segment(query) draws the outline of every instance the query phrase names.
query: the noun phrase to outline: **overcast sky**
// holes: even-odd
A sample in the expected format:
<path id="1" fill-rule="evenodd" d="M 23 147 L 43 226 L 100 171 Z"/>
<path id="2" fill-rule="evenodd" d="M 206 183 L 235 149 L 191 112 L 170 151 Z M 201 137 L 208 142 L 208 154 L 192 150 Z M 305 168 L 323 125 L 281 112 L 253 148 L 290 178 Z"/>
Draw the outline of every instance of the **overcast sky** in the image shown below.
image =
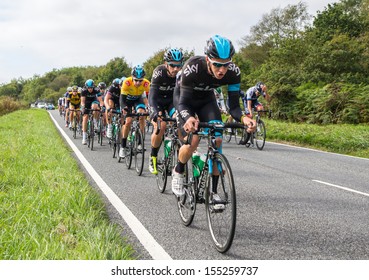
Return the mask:
<path id="1" fill-rule="evenodd" d="M 187 51 L 195 50 L 195 54 L 202 54 L 206 40 L 213 35 L 219 34 L 232 40 L 237 50 L 239 49 L 239 41 L 250 32 L 250 27 L 258 24 L 264 14 L 268 14 L 274 8 L 284 8 L 290 4 L 297 4 L 299 0 L 129 0 L 0 0 L 0 84 L 9 82 L 14 78 L 22 77 L 27 79 L 36 74 L 41 75 L 53 70 L 72 66 L 103 65 L 115 57 L 124 57 L 129 64 L 134 65 L 142 63 L 157 51 L 167 47 L 181 47 Z M 337 0 L 306 0 L 309 13 L 315 17 L 318 10 L 323 11 L 327 4 L 337 2 Z"/>

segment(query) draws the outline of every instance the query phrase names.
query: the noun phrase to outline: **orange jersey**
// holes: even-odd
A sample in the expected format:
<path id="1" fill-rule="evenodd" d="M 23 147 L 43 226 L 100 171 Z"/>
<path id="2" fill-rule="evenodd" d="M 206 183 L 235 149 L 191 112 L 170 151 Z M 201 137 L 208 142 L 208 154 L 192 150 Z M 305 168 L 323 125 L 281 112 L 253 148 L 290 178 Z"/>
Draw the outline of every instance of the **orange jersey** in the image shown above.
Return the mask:
<path id="1" fill-rule="evenodd" d="M 137 87 L 135 86 L 133 81 L 133 77 L 131 76 L 124 81 L 121 88 L 121 94 L 127 96 L 127 100 L 135 100 L 142 96 L 142 95 L 145 91 L 146 96 L 148 95 L 150 88 L 150 84 L 149 80 L 143 78 L 143 82 Z"/>

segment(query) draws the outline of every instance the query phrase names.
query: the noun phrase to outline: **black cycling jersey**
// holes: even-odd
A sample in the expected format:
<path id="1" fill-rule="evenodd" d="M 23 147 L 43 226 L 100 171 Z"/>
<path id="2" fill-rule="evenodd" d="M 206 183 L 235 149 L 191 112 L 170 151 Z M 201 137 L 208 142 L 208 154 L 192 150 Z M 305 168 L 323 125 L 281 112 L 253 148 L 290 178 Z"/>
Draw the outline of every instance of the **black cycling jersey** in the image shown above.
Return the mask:
<path id="1" fill-rule="evenodd" d="M 174 104 L 181 117 L 185 121 L 192 116 L 198 115 L 200 121 L 221 120 L 220 114 L 214 94 L 213 90 L 224 85 L 228 85 L 228 99 L 231 116 L 238 121 L 241 121 L 242 112 L 239 103 L 239 95 L 241 76 L 240 68 L 233 63 L 229 65 L 228 70 L 222 79 L 216 79 L 213 75 L 209 73 L 205 56 L 194 56 L 189 59 L 183 67 L 180 76 L 179 74 L 174 96 Z"/>
<path id="2" fill-rule="evenodd" d="M 110 94 L 111 98 L 113 101 L 115 105 L 119 104 L 119 101 L 121 93 L 121 89 L 119 87 L 112 85 L 108 88 L 108 89 L 106 94 Z"/>
<path id="3" fill-rule="evenodd" d="M 94 88 L 92 92 L 90 93 L 87 88 L 83 88 L 81 95 L 82 97 L 86 97 L 86 103 L 90 103 L 94 101 L 97 101 L 97 97 L 101 96 L 101 94 L 99 88 Z"/>
<path id="4" fill-rule="evenodd" d="M 163 64 L 158 66 L 154 69 L 153 74 L 151 81 L 150 91 L 148 101 L 154 115 L 160 111 L 166 111 L 170 114 L 174 113 L 173 107 L 174 109 L 173 102 L 173 93 L 176 82 L 176 77 L 169 77 L 166 66 Z"/>

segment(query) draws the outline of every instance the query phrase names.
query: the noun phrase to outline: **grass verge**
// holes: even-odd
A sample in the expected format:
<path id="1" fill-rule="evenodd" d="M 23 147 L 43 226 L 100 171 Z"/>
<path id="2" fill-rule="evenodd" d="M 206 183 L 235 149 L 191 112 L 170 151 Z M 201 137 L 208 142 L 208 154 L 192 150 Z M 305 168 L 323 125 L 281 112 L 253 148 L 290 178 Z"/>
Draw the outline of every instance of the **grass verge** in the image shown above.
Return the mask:
<path id="1" fill-rule="evenodd" d="M 346 124 L 324 125 L 302 124 L 283 122 L 268 119 L 264 119 L 267 130 L 267 140 L 286 143 L 301 146 L 332 152 L 365 158 L 369 158 L 369 125 L 350 125 Z"/>
<path id="2" fill-rule="evenodd" d="M 17 260 L 97 260 L 134 259 L 134 250 L 124 239 L 118 226 L 110 223 L 100 195 L 91 187 L 53 125 L 45 110 L 20 110 L 10 114 L 0 117 L 0 229 L 0 259 Z"/>

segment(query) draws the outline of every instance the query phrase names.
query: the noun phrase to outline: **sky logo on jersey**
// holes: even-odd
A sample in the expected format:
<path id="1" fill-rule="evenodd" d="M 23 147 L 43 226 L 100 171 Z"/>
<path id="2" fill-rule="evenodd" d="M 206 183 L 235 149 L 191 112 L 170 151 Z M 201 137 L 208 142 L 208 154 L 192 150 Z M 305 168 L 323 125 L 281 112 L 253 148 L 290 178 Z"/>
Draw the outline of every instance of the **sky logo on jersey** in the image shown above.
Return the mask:
<path id="1" fill-rule="evenodd" d="M 162 70 L 156 70 L 158 71 L 154 71 L 153 74 L 153 78 L 162 77 Z"/>
<path id="2" fill-rule="evenodd" d="M 233 63 L 230 64 L 228 69 L 234 72 L 236 72 L 236 74 L 238 77 L 241 73 L 240 68 Z"/>
<path id="3" fill-rule="evenodd" d="M 198 73 L 198 67 L 199 65 L 197 64 L 195 65 L 187 65 L 183 72 L 184 72 L 185 75 L 188 76 L 192 73 Z"/>

